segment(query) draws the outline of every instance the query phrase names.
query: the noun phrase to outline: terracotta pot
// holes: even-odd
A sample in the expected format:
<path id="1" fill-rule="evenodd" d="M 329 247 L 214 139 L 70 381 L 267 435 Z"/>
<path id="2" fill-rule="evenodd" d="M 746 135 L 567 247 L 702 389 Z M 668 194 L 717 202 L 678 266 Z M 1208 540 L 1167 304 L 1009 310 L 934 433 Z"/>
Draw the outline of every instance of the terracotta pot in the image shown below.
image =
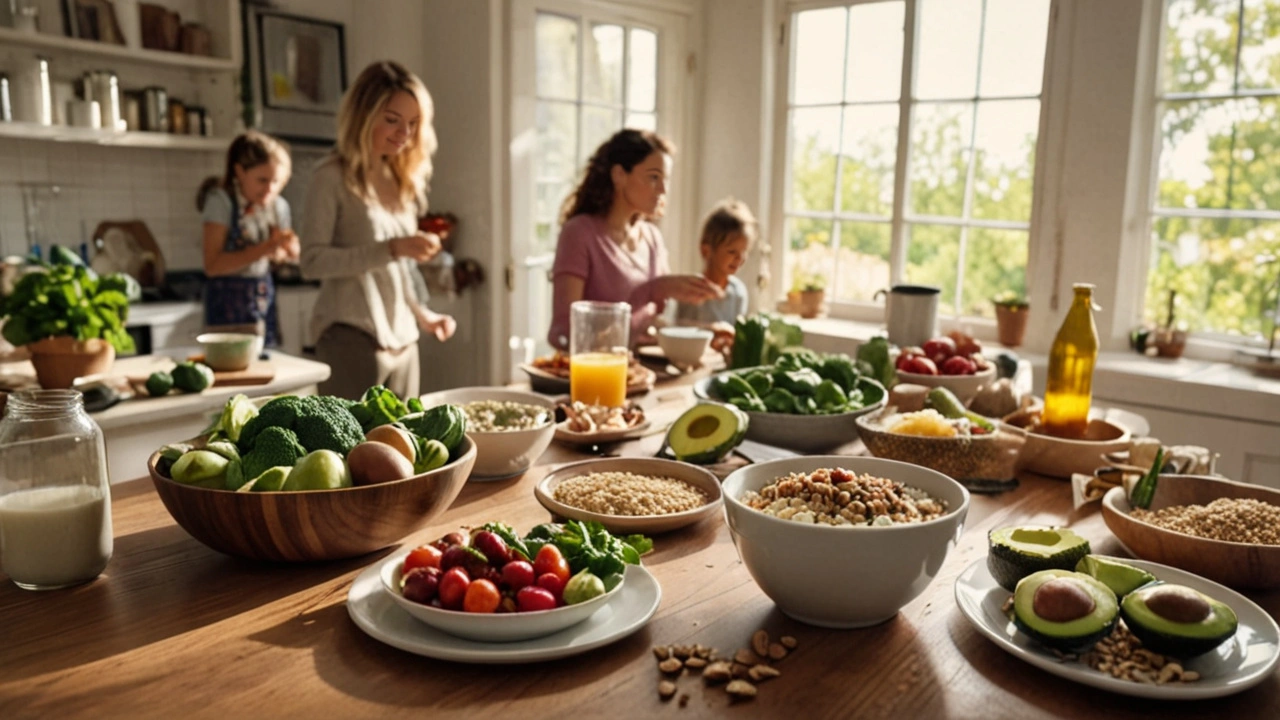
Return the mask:
<path id="1" fill-rule="evenodd" d="M 995 307 L 999 342 L 1006 347 L 1017 347 L 1023 344 L 1029 312 L 1029 306 L 1004 305 L 998 304 Z"/>
<path id="2" fill-rule="evenodd" d="M 786 312 L 793 313 L 799 313 L 800 309 L 800 292 L 796 290 L 788 291 L 786 298 L 787 305 Z"/>
<path id="3" fill-rule="evenodd" d="M 47 338 L 28 344 L 39 383 L 45 389 L 69 389 L 77 378 L 104 373 L 109 370 L 115 358 L 115 348 L 103 338 L 80 341 L 68 336 Z"/>
<path id="4" fill-rule="evenodd" d="M 800 291 L 799 313 L 802 318 L 812 318 L 817 317 L 822 313 L 825 297 L 825 290 Z"/>

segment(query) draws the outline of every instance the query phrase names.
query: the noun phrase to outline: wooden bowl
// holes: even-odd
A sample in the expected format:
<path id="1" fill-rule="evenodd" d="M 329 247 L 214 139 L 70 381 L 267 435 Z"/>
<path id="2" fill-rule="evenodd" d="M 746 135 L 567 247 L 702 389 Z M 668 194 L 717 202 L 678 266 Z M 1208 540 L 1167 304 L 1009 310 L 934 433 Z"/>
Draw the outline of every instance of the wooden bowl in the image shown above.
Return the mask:
<path id="1" fill-rule="evenodd" d="M 153 454 L 147 464 L 154 486 L 167 509 L 180 526 L 203 544 L 226 554 L 260 560 L 291 562 L 330 560 L 363 555 L 388 546 L 425 527 L 449 507 L 466 482 L 476 458 L 475 444 L 465 438 L 456 460 L 434 470 L 399 481 L 331 490 L 279 492 L 241 492 L 195 487 L 174 481 L 158 473 L 159 452 Z"/>
<path id="2" fill-rule="evenodd" d="M 1118 487 L 1107 492 L 1102 501 L 1102 513 L 1108 527 L 1130 553 L 1136 557 L 1184 569 L 1233 588 L 1280 588 L 1280 546 L 1246 544 L 1197 537 L 1158 527 L 1133 518 L 1124 488 Z M 1150 510 L 1180 505 L 1204 505 L 1218 498 L 1248 498 L 1280 506 L 1280 491 L 1257 485 L 1236 482 L 1215 477 L 1161 474 Z"/>
<path id="3" fill-rule="evenodd" d="M 1050 477 L 1069 479 L 1075 473 L 1092 475 L 1095 469 L 1109 464 L 1102 455 L 1128 449 L 1131 444 L 1132 436 L 1129 429 L 1105 419 L 1097 418 L 1090 420 L 1084 440 L 1073 440 L 1029 432 L 1019 458 L 1018 466 L 1020 470 L 1026 470 Z"/>
<path id="4" fill-rule="evenodd" d="M 906 435 L 887 432 L 881 423 L 881 416 L 863 416 L 856 419 L 857 433 L 871 454 L 877 457 L 906 462 L 926 467 L 958 480 L 1007 480 L 1015 476 L 1015 465 L 1025 440 L 1025 431 L 1002 424 L 994 435 L 944 438 Z"/>

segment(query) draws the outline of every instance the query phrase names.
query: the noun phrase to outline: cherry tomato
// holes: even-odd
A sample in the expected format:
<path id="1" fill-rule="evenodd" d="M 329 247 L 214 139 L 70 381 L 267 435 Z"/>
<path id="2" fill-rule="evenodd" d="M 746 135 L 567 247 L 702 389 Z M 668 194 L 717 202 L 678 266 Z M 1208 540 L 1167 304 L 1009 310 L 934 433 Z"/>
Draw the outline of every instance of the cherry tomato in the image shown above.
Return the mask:
<path id="1" fill-rule="evenodd" d="M 419 603 L 428 604 L 437 597 L 439 583 L 442 574 L 438 567 L 415 567 L 404 574 L 403 595 L 406 599 Z"/>
<path id="2" fill-rule="evenodd" d="M 472 546 L 484 554 L 490 563 L 500 567 L 511 559 L 510 552 L 506 543 L 501 537 L 491 531 L 480 531 L 472 538 Z"/>
<path id="3" fill-rule="evenodd" d="M 557 575 L 550 573 L 545 573 L 537 577 L 536 585 L 550 592 L 558 603 L 562 598 L 564 589 L 567 583 Z"/>
<path id="4" fill-rule="evenodd" d="M 535 586 L 527 586 L 518 591 L 516 598 L 517 609 L 521 612 L 529 612 L 555 609 L 558 600 L 546 589 Z"/>
<path id="5" fill-rule="evenodd" d="M 443 608 L 456 610 L 462 608 L 466 593 L 471 580 L 464 568 L 454 567 L 445 572 L 441 578 L 438 587 L 438 598 Z"/>
<path id="6" fill-rule="evenodd" d="M 411 569 L 418 567 L 429 567 L 440 568 L 441 563 L 442 551 L 439 549 L 430 545 L 424 545 L 410 552 L 405 558 L 403 571 L 406 576 Z"/>
<path id="7" fill-rule="evenodd" d="M 502 582 L 513 591 L 517 591 L 524 587 L 535 584 L 535 571 L 531 564 L 522 560 L 514 560 L 505 564 L 502 569 Z"/>
<path id="8" fill-rule="evenodd" d="M 539 576 L 549 573 L 556 575 L 562 580 L 562 584 L 567 582 L 571 575 L 570 567 L 558 547 L 553 544 L 546 544 L 539 550 L 533 564 L 535 575 Z"/>
<path id="9" fill-rule="evenodd" d="M 489 580 L 479 579 L 471 582 L 467 587 L 463 603 L 463 609 L 470 613 L 492 613 L 499 607 L 502 597 L 496 585 Z"/>

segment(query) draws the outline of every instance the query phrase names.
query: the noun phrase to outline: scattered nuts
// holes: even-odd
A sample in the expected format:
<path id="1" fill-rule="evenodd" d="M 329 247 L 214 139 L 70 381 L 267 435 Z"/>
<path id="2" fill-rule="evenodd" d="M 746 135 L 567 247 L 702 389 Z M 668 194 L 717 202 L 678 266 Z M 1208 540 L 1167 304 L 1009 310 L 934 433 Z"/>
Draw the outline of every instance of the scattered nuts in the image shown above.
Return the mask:
<path id="1" fill-rule="evenodd" d="M 680 659 L 672 657 L 665 660 L 659 663 L 659 668 L 663 673 L 673 674 L 678 672 L 683 668 L 683 664 Z"/>
<path id="2" fill-rule="evenodd" d="M 1190 682 L 1200 678 L 1198 673 L 1187 671 L 1176 661 L 1142 647 L 1140 641 L 1120 622 L 1111 635 L 1099 641 L 1091 651 L 1079 657 L 1079 661 L 1099 671 L 1110 675 L 1115 678 L 1139 683 L 1162 685 L 1177 681 Z"/>
<path id="3" fill-rule="evenodd" d="M 702 674 L 703 679 L 705 683 L 710 684 L 725 682 L 731 679 L 732 675 L 732 668 L 729 662 L 722 661 L 718 661 L 712 663 L 705 668 Z"/>
<path id="4" fill-rule="evenodd" d="M 661 699 L 668 700 L 675 694 L 677 688 L 675 683 L 668 680 L 663 680 L 658 685 L 658 692 Z"/>
<path id="5" fill-rule="evenodd" d="M 672 646 L 672 654 L 676 657 L 682 660 L 688 658 L 691 653 L 691 647 L 684 645 Z"/>
<path id="6" fill-rule="evenodd" d="M 696 655 L 689 658 L 685 661 L 685 666 L 689 668 L 699 669 L 705 667 L 708 663 L 708 661 L 702 657 Z"/>
<path id="7" fill-rule="evenodd" d="M 786 657 L 788 650 L 783 645 L 776 643 L 768 645 L 767 654 L 770 659 L 775 660 L 780 660 Z"/>
<path id="8" fill-rule="evenodd" d="M 792 636 L 783 636 L 780 638 L 780 642 L 786 649 L 794 649 L 797 647 L 798 643 L 797 639 Z"/>
<path id="9" fill-rule="evenodd" d="M 751 642 L 752 648 L 756 654 L 762 657 L 768 654 L 770 645 L 768 632 L 762 629 L 757 631 L 753 634 Z"/>
<path id="10" fill-rule="evenodd" d="M 732 659 L 737 663 L 740 663 L 748 666 L 758 664 L 761 658 L 750 650 L 746 649 L 739 649 Z"/>
<path id="11" fill-rule="evenodd" d="M 735 680 L 726 685 L 726 692 L 732 696 L 739 698 L 754 698 L 757 693 L 757 688 L 750 683 L 744 680 Z"/>
<path id="12" fill-rule="evenodd" d="M 666 646 L 653 646 L 653 652 L 655 656 L 659 661 L 668 659 L 670 656 L 670 649 Z"/>
<path id="13" fill-rule="evenodd" d="M 781 674 L 779 670 L 768 665 L 760 664 L 749 669 L 749 676 L 751 680 L 758 682 L 762 680 L 777 677 Z"/>
<path id="14" fill-rule="evenodd" d="M 735 662 L 734 662 L 731 668 L 731 674 L 734 679 L 744 679 L 749 677 L 749 672 L 751 665 Z"/>

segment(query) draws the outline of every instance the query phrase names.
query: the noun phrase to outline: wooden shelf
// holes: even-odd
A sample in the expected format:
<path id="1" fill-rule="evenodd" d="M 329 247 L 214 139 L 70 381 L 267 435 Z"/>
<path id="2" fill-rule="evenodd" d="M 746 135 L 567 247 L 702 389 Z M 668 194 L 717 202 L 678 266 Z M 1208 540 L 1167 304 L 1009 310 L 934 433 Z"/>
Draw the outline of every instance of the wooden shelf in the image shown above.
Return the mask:
<path id="1" fill-rule="evenodd" d="M 50 34 L 22 32 L 9 28 L 0 27 L 0 45 L 20 45 L 51 51 L 66 51 L 75 53 L 116 59 L 129 62 L 209 72 L 219 72 L 238 71 L 238 62 L 228 58 L 211 57 L 164 51 L 136 48 Z"/>
<path id="2" fill-rule="evenodd" d="M 224 150 L 229 142 L 228 138 L 182 135 L 148 132 L 111 132 L 86 128 L 59 126 L 49 126 L 20 122 L 0 122 L 0 137 L 37 140 L 130 147 L 184 150 Z"/>

